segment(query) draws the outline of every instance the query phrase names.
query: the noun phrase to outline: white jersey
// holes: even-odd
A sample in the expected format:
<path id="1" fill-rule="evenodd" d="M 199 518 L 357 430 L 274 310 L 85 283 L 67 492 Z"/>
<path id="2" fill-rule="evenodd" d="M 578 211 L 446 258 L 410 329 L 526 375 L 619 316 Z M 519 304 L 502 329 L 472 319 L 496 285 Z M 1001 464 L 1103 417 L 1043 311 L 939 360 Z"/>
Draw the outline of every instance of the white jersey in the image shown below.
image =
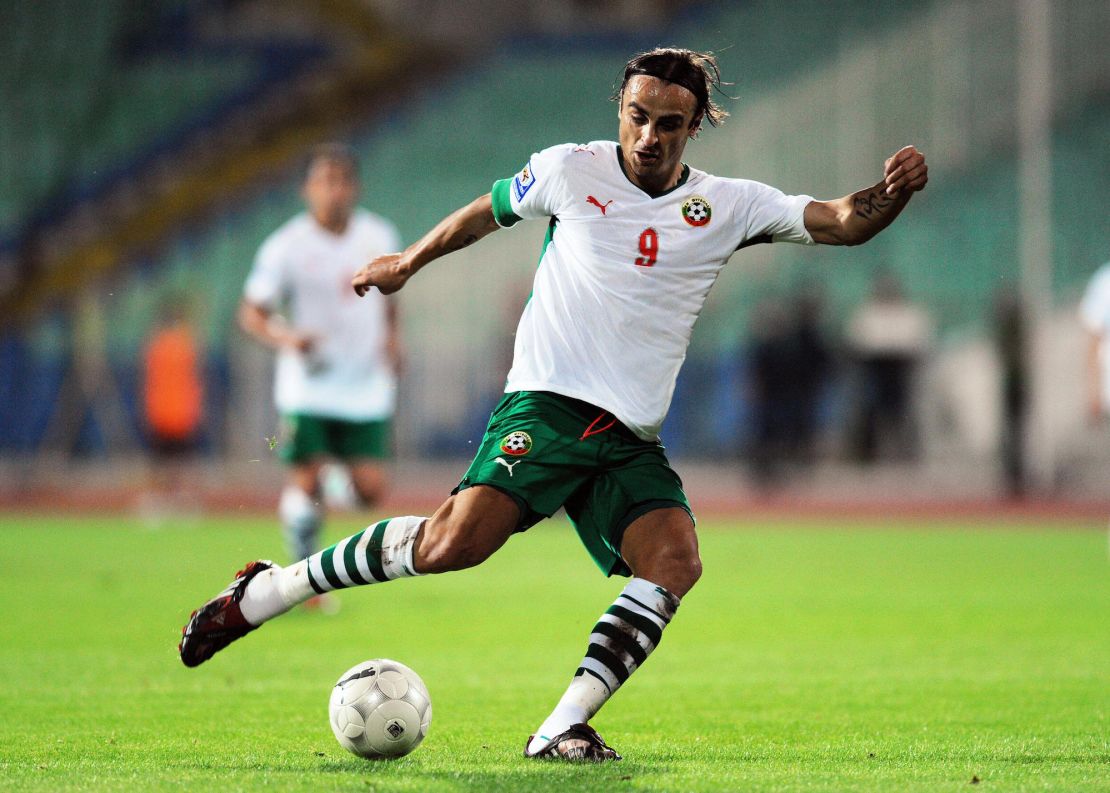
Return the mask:
<path id="1" fill-rule="evenodd" d="M 358 270 L 376 256 L 400 250 L 401 244 L 396 228 L 384 218 L 356 208 L 344 233 L 339 236 L 321 227 L 308 213 L 299 214 L 282 226 L 263 242 L 245 286 L 246 300 L 283 315 L 295 330 L 312 335 L 316 343 L 307 355 L 284 349 L 279 353 L 275 381 L 275 401 L 281 413 L 301 413 L 355 421 L 378 420 L 393 415 L 397 382 L 386 354 L 387 328 L 387 299 L 375 290 L 359 299 L 349 283 Z"/>
<path id="2" fill-rule="evenodd" d="M 533 292 L 520 321 L 506 391 L 542 390 L 580 399 L 607 410 L 644 440 L 656 440 L 670 403 L 696 320 L 723 265 L 738 248 L 759 242 L 785 241 L 813 244 L 802 217 L 810 196 L 790 196 L 758 182 L 717 177 L 685 166 L 678 186 L 654 199 L 631 182 L 624 173 L 618 144 L 607 140 L 583 145 L 563 144 L 535 154 L 516 177 L 496 182 L 492 192 L 494 215 L 500 225 L 508 226 L 523 218 L 550 218 L 549 234 L 535 279 Z"/>
<path id="3" fill-rule="evenodd" d="M 1102 379 L 1101 392 L 1104 409 L 1110 412 L 1110 263 L 1106 263 L 1096 272 L 1090 281 L 1080 305 L 1080 318 L 1084 327 L 1101 338 L 1099 352 L 1100 370 Z"/>

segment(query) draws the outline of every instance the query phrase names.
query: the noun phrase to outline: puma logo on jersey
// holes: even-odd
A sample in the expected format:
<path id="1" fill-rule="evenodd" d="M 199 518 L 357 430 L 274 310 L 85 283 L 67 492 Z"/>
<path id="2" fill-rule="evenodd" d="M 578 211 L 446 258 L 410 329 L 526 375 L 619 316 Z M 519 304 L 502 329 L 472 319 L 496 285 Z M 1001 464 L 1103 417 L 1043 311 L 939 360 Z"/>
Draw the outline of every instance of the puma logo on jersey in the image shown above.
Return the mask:
<path id="1" fill-rule="evenodd" d="M 495 461 L 505 467 L 509 472 L 510 477 L 514 476 L 513 475 L 513 470 L 515 466 L 520 464 L 524 460 L 518 460 L 511 464 L 506 461 L 503 458 L 499 457 L 494 459 Z"/>
<path id="2" fill-rule="evenodd" d="M 614 202 L 610 200 L 603 205 L 598 199 L 591 195 L 587 197 L 586 202 L 594 205 L 600 209 L 603 216 L 606 215 L 607 207 Z"/>

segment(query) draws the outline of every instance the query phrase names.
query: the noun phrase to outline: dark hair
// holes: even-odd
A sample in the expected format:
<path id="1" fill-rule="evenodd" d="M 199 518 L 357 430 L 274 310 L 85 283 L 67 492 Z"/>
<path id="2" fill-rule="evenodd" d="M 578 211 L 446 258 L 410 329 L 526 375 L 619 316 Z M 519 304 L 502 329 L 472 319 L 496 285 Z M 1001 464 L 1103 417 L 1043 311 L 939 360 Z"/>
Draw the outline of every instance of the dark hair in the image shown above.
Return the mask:
<path id="1" fill-rule="evenodd" d="M 611 98 L 620 103 L 626 85 L 633 76 L 640 75 L 651 76 L 684 87 L 694 95 L 697 101 L 695 117 L 704 117 L 711 125 L 719 126 L 729 114 L 712 100 L 710 93 L 714 87 L 721 93 L 723 85 L 716 57 L 710 52 L 700 52 L 678 48 L 657 48 L 634 56 L 625 66 L 622 82 Z"/>
<path id="2" fill-rule="evenodd" d="M 349 170 L 350 175 L 357 178 L 359 171 L 359 162 L 358 155 L 354 148 L 344 143 L 338 142 L 326 142 L 312 146 L 305 161 L 304 174 L 306 179 L 316 164 L 321 161 L 338 163 Z"/>

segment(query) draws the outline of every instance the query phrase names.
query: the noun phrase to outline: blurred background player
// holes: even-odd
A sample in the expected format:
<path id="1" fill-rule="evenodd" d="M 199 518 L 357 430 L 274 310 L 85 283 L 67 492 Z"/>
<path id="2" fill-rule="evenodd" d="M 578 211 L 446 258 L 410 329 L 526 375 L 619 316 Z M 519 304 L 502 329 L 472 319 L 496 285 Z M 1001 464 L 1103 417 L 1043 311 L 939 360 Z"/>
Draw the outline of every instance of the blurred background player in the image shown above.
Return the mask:
<path id="1" fill-rule="evenodd" d="M 1092 424 L 1097 424 L 1110 413 L 1110 261 L 1094 272 L 1080 305 L 1080 319 L 1088 335 L 1087 362 L 1087 395 L 1088 414 Z"/>
<path id="2" fill-rule="evenodd" d="M 280 457 L 290 466 L 278 507 L 291 559 L 300 559 L 316 551 L 323 517 L 321 485 L 321 468 L 328 459 L 339 460 L 348 469 L 355 496 L 366 506 L 379 502 L 388 483 L 384 463 L 390 452 L 390 422 L 396 403 L 396 378 L 401 362 L 397 309 L 394 300 L 375 293 L 371 302 L 361 301 L 350 291 L 350 279 L 369 258 L 400 249 L 400 237 L 392 222 L 356 206 L 359 193 L 358 162 L 351 148 L 330 142 L 310 151 L 302 193 L 308 211 L 294 216 L 263 242 L 247 280 L 239 313 L 239 326 L 261 343 L 278 351 L 274 398 L 282 420 L 278 438 Z"/>
<path id="3" fill-rule="evenodd" d="M 914 379 L 928 350 L 933 332 L 931 318 L 925 308 L 909 300 L 905 295 L 899 278 L 892 272 L 884 269 L 875 274 L 870 295 L 855 311 L 848 322 L 847 342 L 859 368 L 860 388 L 859 412 L 853 444 L 856 460 L 870 464 L 883 456 L 900 460 L 915 459 L 919 451 Z"/>

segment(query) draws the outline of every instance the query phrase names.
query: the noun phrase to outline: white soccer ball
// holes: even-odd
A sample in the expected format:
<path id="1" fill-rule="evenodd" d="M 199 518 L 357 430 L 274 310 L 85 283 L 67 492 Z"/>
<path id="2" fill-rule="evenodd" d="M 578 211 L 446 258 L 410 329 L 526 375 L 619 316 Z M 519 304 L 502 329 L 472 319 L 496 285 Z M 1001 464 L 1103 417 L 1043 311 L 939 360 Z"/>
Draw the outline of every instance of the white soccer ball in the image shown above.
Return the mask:
<path id="1" fill-rule="evenodd" d="M 343 674 L 332 691 L 329 704 L 330 725 L 339 743 L 350 752 L 361 757 L 372 759 L 401 757 L 413 751 L 426 736 L 432 716 L 430 696 L 421 678 L 409 667 L 390 659 L 374 659 L 356 665 Z"/>

